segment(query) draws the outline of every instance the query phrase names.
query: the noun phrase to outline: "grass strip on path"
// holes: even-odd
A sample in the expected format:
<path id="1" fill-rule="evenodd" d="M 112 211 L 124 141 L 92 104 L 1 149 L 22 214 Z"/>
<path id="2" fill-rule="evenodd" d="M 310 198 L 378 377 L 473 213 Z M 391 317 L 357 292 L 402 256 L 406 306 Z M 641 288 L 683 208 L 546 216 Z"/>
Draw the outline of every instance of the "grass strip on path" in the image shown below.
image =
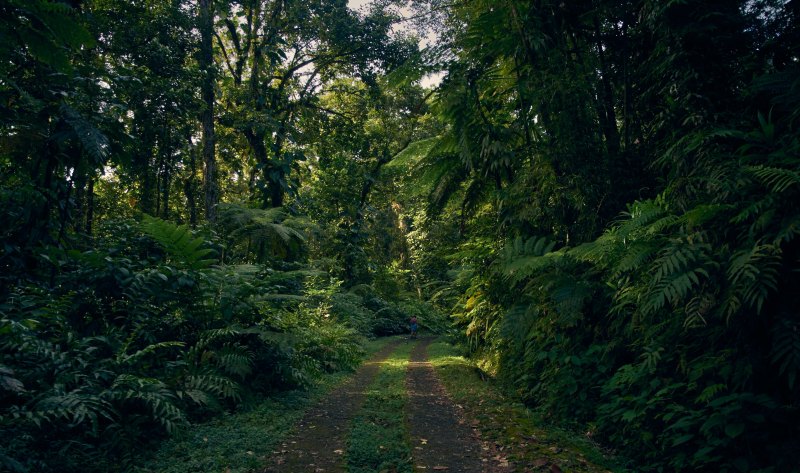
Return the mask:
<path id="1" fill-rule="evenodd" d="M 405 422 L 405 408 L 407 400 L 405 379 L 408 362 L 413 343 L 402 343 L 381 365 L 380 370 L 374 381 L 366 390 L 366 398 L 361 410 L 356 416 L 353 422 L 346 454 L 349 473 L 411 473 L 413 469 L 408 435 Z"/>
<path id="2" fill-rule="evenodd" d="M 481 473 L 484 469 L 481 456 L 481 445 L 468 424 L 463 419 L 463 415 L 450 399 L 428 360 L 427 349 L 433 339 L 426 339 L 417 345 L 412 352 L 406 382 L 409 401 L 407 408 L 407 422 L 412 441 L 415 469 L 422 471 L 431 471 L 444 470 L 462 473 Z"/>
<path id="3" fill-rule="evenodd" d="M 482 379 L 474 363 L 461 356 L 458 349 L 445 342 L 435 342 L 428 347 L 429 359 L 453 401 L 462 409 L 466 417 L 484 441 L 484 455 L 488 455 L 492 463 L 503 465 L 515 472 L 594 472 L 625 471 L 614 465 L 613 459 L 603 455 L 599 448 L 584 437 L 555 428 L 545 426 L 530 409 L 503 396 L 491 382 Z"/>
<path id="4" fill-rule="evenodd" d="M 168 440 L 140 470 L 145 472 L 162 473 L 218 472 L 243 473 L 261 471 L 276 446 L 287 436 L 309 408 L 352 377 L 353 373 L 340 372 L 323 376 L 317 383 L 308 389 L 288 391 L 263 400 L 249 410 L 227 414 L 201 424 L 191 426 L 184 432 Z M 369 341 L 365 347 L 368 359 L 396 338 Z"/>
<path id="5" fill-rule="evenodd" d="M 343 472 L 345 467 L 343 457 L 347 442 L 347 437 L 353 419 L 364 403 L 366 387 L 370 385 L 378 373 L 382 364 L 395 350 L 400 341 L 396 340 L 384 347 L 366 363 L 345 383 L 328 394 L 315 406 L 307 412 L 296 426 L 295 432 L 281 443 L 280 449 L 275 452 L 264 473 Z"/>

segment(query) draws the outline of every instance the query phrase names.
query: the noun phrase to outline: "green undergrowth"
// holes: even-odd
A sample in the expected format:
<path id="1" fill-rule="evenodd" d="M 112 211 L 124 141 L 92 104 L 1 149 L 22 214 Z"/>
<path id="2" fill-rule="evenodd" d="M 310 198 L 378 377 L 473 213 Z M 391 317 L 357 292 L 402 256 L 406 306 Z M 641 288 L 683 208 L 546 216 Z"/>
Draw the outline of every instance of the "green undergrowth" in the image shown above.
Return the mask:
<path id="1" fill-rule="evenodd" d="M 156 473 L 224 472 L 237 473 L 261 471 L 275 446 L 292 432 L 294 426 L 307 409 L 349 377 L 351 373 L 339 372 L 321 376 L 312 386 L 305 390 L 299 389 L 285 392 L 260 401 L 248 409 L 218 417 L 206 423 L 194 425 L 167 441 L 155 454 L 144 463 L 141 472 Z M 366 341 L 364 348 L 367 357 L 371 356 L 397 337 Z"/>
<path id="2" fill-rule="evenodd" d="M 615 465 L 614 459 L 603 454 L 599 448 L 583 435 L 548 426 L 530 409 L 505 397 L 489 378 L 483 375 L 473 362 L 461 356 L 459 349 L 445 342 L 437 342 L 430 345 L 428 352 L 430 361 L 455 403 L 464 409 L 474 426 L 478 428 L 483 439 L 497 445 L 499 457 L 519 466 L 516 471 L 550 471 L 554 465 L 564 471 L 595 472 L 626 471 Z"/>
<path id="3" fill-rule="evenodd" d="M 367 389 L 364 405 L 354 420 L 348 442 L 347 455 L 348 473 L 377 473 L 381 472 L 408 473 L 413 471 L 410 446 L 404 415 L 407 396 L 405 381 L 408 361 L 413 344 L 403 342 L 380 366 L 380 370 L 372 384 Z"/>

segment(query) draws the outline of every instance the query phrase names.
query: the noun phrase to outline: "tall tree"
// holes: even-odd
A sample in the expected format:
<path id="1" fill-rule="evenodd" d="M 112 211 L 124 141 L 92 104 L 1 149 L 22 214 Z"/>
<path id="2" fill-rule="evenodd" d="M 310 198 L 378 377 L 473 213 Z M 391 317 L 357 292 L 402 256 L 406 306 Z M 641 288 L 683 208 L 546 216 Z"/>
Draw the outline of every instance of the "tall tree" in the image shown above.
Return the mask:
<path id="1" fill-rule="evenodd" d="M 198 57 L 198 64 L 202 75 L 201 92 L 203 107 L 201 116 L 202 138 L 202 161 L 204 165 L 204 190 L 206 217 L 212 224 L 216 219 L 216 208 L 219 201 L 219 188 L 217 166 L 215 154 L 215 121 L 214 110 L 216 98 L 215 96 L 216 72 L 213 55 L 214 18 L 215 14 L 214 0 L 199 0 L 199 11 L 198 18 L 200 37 L 200 45 Z"/>

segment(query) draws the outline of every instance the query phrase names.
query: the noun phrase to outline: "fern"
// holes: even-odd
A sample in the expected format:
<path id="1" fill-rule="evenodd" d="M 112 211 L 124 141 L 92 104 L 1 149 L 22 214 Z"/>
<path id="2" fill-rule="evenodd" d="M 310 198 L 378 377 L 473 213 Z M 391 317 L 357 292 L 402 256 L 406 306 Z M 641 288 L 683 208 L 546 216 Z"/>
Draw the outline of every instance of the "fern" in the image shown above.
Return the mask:
<path id="1" fill-rule="evenodd" d="M 236 401 L 240 401 L 241 397 L 240 393 L 241 389 L 238 383 L 225 376 L 209 373 L 206 374 L 199 374 L 187 376 L 184 382 L 184 392 L 199 391 L 212 394 L 217 397 Z"/>
<path id="2" fill-rule="evenodd" d="M 719 395 L 717 394 L 727 391 L 728 388 L 726 384 L 718 383 L 705 387 L 696 399 L 697 402 L 702 403 L 707 403 Z"/>
<path id="3" fill-rule="evenodd" d="M 794 186 L 800 184 L 800 173 L 789 169 L 761 165 L 757 166 L 747 166 L 743 169 L 751 173 L 769 189 L 771 193 L 780 194 L 785 192 Z"/>
<path id="4" fill-rule="evenodd" d="M 617 279 L 622 275 L 629 272 L 638 270 L 646 266 L 659 252 L 661 245 L 657 242 L 645 240 L 638 240 L 631 243 L 625 247 L 621 256 L 612 266 L 612 276 Z"/>
<path id="5" fill-rule="evenodd" d="M 60 111 L 65 121 L 71 128 L 75 137 L 80 144 L 82 149 L 88 154 L 94 164 L 97 165 L 104 163 L 109 153 L 110 145 L 108 138 L 102 133 L 90 122 L 81 116 L 77 111 L 66 105 L 62 105 Z"/>
<path id="6" fill-rule="evenodd" d="M 151 354 L 153 354 L 162 349 L 179 347 L 184 347 L 186 343 L 173 341 L 171 342 L 161 342 L 148 345 L 148 346 L 129 355 L 124 353 L 119 353 L 117 356 L 117 361 L 118 363 L 131 365 Z"/>
<path id="7" fill-rule="evenodd" d="M 652 199 L 645 201 L 637 201 L 630 205 L 627 212 L 623 212 L 620 219 L 612 231 L 615 237 L 623 240 L 631 236 L 641 232 L 650 225 L 664 217 L 666 212 L 662 205 Z M 668 217 L 668 222 L 672 219 Z M 661 227 L 665 227 L 663 223 Z"/>
<path id="8" fill-rule="evenodd" d="M 690 228 L 702 226 L 718 218 L 727 211 L 731 210 L 734 206 L 721 204 L 709 204 L 705 205 L 699 205 L 685 212 L 676 223 L 685 223 Z"/>
<path id="9" fill-rule="evenodd" d="M 113 421 L 116 417 L 116 411 L 109 401 L 100 396 L 89 387 L 83 387 L 67 392 L 55 392 L 37 399 L 26 417 L 40 427 L 43 422 L 52 423 L 62 419 L 70 422 L 74 427 L 88 422 L 89 426 L 88 432 L 92 432 L 94 436 L 98 436 L 98 422 L 101 417 Z"/>
<path id="10" fill-rule="evenodd" d="M 557 243 L 545 237 L 535 237 L 525 240 L 517 238 L 507 246 L 504 255 L 503 271 L 510 282 L 515 284 L 551 267 L 564 256 L 563 252 L 551 252 Z"/>
<path id="11" fill-rule="evenodd" d="M 162 425 L 168 433 L 173 433 L 186 422 L 183 412 L 176 404 L 177 398 L 173 390 L 169 389 L 165 383 L 156 379 L 140 377 L 128 374 L 121 374 L 114 381 L 107 395 L 109 399 L 124 404 L 140 404 L 147 408 L 155 421 Z"/>
<path id="12" fill-rule="evenodd" d="M 217 261 L 206 257 L 214 253 L 214 250 L 200 247 L 205 243 L 203 237 L 193 237 L 190 228 L 186 225 L 176 225 L 158 218 L 145 215 L 143 219 L 142 229 L 162 246 L 176 263 L 187 268 L 195 270 L 207 268 Z"/>
<path id="13" fill-rule="evenodd" d="M 716 300 L 714 296 L 708 293 L 703 293 L 692 298 L 686 305 L 684 309 L 686 316 L 684 323 L 684 327 L 696 327 L 709 324 L 705 317 L 716 304 Z"/>
<path id="14" fill-rule="evenodd" d="M 388 168 L 396 168 L 405 169 L 417 166 L 421 160 L 425 159 L 437 145 L 442 137 L 434 137 L 416 141 L 411 143 L 393 157 L 391 161 L 385 166 Z"/>
<path id="15" fill-rule="evenodd" d="M 304 231 L 312 225 L 305 220 L 289 217 L 285 210 L 281 208 L 261 209 L 250 208 L 235 204 L 220 204 L 218 208 L 219 216 L 218 224 L 227 231 L 228 237 L 231 241 L 247 242 L 249 251 L 261 258 L 273 255 L 290 255 L 299 250 L 306 240 Z M 271 251 L 269 255 L 259 253 L 265 248 Z"/>
<path id="16" fill-rule="evenodd" d="M 779 321 L 772 330 L 773 344 L 771 354 L 771 359 L 772 363 L 778 366 L 781 375 L 786 377 L 789 389 L 793 389 L 797 380 L 798 373 L 800 373 L 800 325 L 788 318 Z"/>
<path id="17" fill-rule="evenodd" d="M 592 296 L 592 288 L 589 283 L 583 280 L 577 280 L 570 278 L 563 278 L 554 282 L 548 291 L 559 316 L 558 321 L 560 326 L 565 327 L 574 327 L 582 317 L 582 311 L 586 302 Z"/>
<path id="18" fill-rule="evenodd" d="M 706 267 L 713 264 L 708 255 L 711 246 L 701 243 L 692 243 L 685 240 L 680 240 L 661 251 L 660 255 L 654 262 L 651 269 L 652 276 L 650 280 L 648 289 L 640 308 L 643 315 L 651 315 L 665 307 L 668 303 L 674 306 L 687 297 L 691 290 L 699 286 L 702 280 L 710 277 Z"/>
<path id="19" fill-rule="evenodd" d="M 254 354 L 246 348 L 237 344 L 231 344 L 229 343 L 214 351 L 214 356 L 217 367 L 223 372 L 229 374 L 238 376 L 242 378 L 251 373 L 253 368 Z"/>
<path id="20" fill-rule="evenodd" d="M 778 270 L 780 266 L 780 250 L 772 245 L 756 245 L 751 248 L 741 250 L 733 254 L 727 269 L 727 276 L 734 289 L 735 294 L 730 303 L 735 303 L 741 296 L 741 301 L 748 306 L 755 308 L 757 313 L 761 312 L 763 305 L 771 292 L 777 290 L 778 278 Z"/>

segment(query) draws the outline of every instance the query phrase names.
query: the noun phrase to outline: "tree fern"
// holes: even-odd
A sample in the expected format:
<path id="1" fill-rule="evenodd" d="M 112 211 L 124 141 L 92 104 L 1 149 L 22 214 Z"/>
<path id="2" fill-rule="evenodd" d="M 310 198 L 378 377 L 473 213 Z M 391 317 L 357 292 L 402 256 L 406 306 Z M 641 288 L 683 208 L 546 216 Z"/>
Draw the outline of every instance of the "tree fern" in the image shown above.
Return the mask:
<path id="1" fill-rule="evenodd" d="M 92 160 L 93 165 L 97 166 L 104 163 L 109 153 L 110 145 L 108 138 L 102 133 L 90 122 L 83 117 L 74 109 L 66 105 L 62 105 L 60 111 L 65 121 L 72 130 L 72 133 L 84 151 Z"/>
<path id="2" fill-rule="evenodd" d="M 283 208 L 260 209 L 250 208 L 235 204 L 220 204 L 218 208 L 219 218 L 218 224 L 227 230 L 228 238 L 233 241 L 246 242 L 249 252 L 262 257 L 273 255 L 288 255 L 297 253 L 305 241 L 304 228 L 311 224 L 303 219 L 292 219 Z M 259 254 L 264 248 L 271 253 L 268 255 Z M 238 247 L 242 248 L 242 243 L 239 243 Z"/>

